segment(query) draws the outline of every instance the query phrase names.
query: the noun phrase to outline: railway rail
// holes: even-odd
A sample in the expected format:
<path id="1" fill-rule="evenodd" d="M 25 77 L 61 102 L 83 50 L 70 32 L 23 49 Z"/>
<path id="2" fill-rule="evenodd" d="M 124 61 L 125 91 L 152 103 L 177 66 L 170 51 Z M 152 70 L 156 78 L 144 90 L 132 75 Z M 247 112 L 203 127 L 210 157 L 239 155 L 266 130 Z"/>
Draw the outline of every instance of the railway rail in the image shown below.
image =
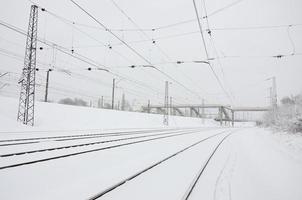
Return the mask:
<path id="1" fill-rule="evenodd" d="M 219 135 L 225 134 L 229 130 L 226 130 L 210 136 L 209 136 L 194 143 L 182 149 L 151 165 L 143 169 L 113 185 L 89 198 L 89 200 L 95 200 L 116 189 L 127 182 L 132 180 L 143 174 L 148 171 L 161 164 L 184 152 L 205 141 L 215 137 Z M 222 140 L 217 144 L 215 148 L 211 153 L 205 164 L 202 169 L 198 174 L 197 177 L 199 178 L 195 178 L 193 182 L 195 184 L 191 184 L 190 188 L 189 188 L 184 196 L 185 199 L 188 199 L 194 188 L 201 175 L 204 171 L 209 162 L 210 161 L 217 150 L 226 138 L 233 134 L 237 129 L 231 131 L 224 136 Z"/>
<path id="2" fill-rule="evenodd" d="M 178 132 L 174 133 L 162 133 L 157 135 L 149 136 L 150 138 L 139 140 L 127 142 L 126 143 L 116 144 L 108 146 L 91 149 L 87 150 L 79 151 L 71 153 L 48 157 L 39 159 L 35 159 L 28 161 L 11 164 L 0 166 L 0 170 L 11 168 L 38 163 L 64 158 L 70 157 L 83 154 L 100 151 L 126 146 L 147 142 L 164 139 L 167 138 L 175 137 L 183 135 L 198 133 L 202 131 L 203 130 L 208 130 L 210 129 L 206 129 L 202 128 L 203 129 L 186 130 L 182 130 Z M 4 157 L 8 157 L 13 156 L 14 152 L 12 155 L 7 154 L 7 155 L 2 156 L 2 160 L 3 158 Z M 21 152 L 20 156 L 26 154 L 26 152 Z M 74 148 L 72 147 L 60 147 L 63 148 Z M 40 153 L 42 151 L 48 151 L 46 150 L 40 150 Z M 32 153 L 36 152 L 36 154 L 39 150 L 36 151 L 32 152 Z"/>
<path id="3" fill-rule="evenodd" d="M 159 133 L 146 135 L 140 136 L 129 137 L 116 139 L 106 140 L 97 141 L 85 143 L 76 144 L 72 145 L 61 146 L 57 147 L 48 148 L 33 150 L 28 151 L 16 152 L 5 154 L 0 154 L 0 157 L 7 157 L 20 155 L 36 153 L 40 152 L 57 150 L 64 149 L 79 147 L 94 145 L 106 143 L 116 142 L 121 141 L 135 139 L 150 137 L 161 135 L 168 135 L 184 131 L 182 130 L 175 130 L 177 131 L 172 131 L 165 133 Z M 201 129 L 197 129 L 199 132 L 200 130 Z M 192 129 L 195 130 L 196 130 L 196 129 Z M 138 133 L 133 133 L 136 134 Z M 140 134 L 142 134 L 141 132 Z"/>
<path id="4" fill-rule="evenodd" d="M 142 130 L 126 131 L 110 132 L 104 133 L 86 134 L 67 135 L 53 136 L 42 137 L 26 138 L 10 139 L 0 140 L 0 143 L 9 142 L 29 141 L 35 141 L 55 139 L 57 141 L 58 141 L 63 138 L 63 139 L 76 138 L 81 138 L 103 136 L 110 136 L 120 134 L 124 134 L 131 133 L 129 134 L 138 133 L 142 133 L 158 131 L 165 131 L 174 130 L 178 128 L 172 128 L 170 129 L 154 129 Z M 190 129 L 189 127 L 188 129 Z"/>

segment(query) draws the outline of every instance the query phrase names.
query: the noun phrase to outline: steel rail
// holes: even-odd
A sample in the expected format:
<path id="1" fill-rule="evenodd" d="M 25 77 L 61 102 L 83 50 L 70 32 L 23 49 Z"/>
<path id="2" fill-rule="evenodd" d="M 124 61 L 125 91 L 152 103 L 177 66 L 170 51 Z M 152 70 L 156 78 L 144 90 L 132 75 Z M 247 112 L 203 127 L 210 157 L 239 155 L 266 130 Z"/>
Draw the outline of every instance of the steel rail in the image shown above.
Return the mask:
<path id="1" fill-rule="evenodd" d="M 200 170 L 197 175 L 193 180 L 183 197 L 182 200 L 188 200 L 198 181 L 208 165 L 210 161 L 221 145 L 227 138 L 235 132 L 235 130 L 224 137 L 218 144 L 212 152 L 206 161 L 205 164 L 203 164 Z"/>
<path id="2" fill-rule="evenodd" d="M 49 148 L 40 149 L 27 151 L 17 152 L 5 154 L 0 155 L 0 157 L 6 157 L 22 155 L 27 154 L 38 153 L 47 151 L 51 151 L 65 149 L 80 147 L 94 145 L 106 143 L 122 141 L 127 140 L 143 138 L 156 136 L 163 135 L 167 135 L 182 132 L 185 130 L 175 130 L 175 131 L 164 133 L 159 133 L 147 135 L 130 137 L 115 139 L 110 140 L 106 140 L 91 142 L 78 144 L 62 146 Z M 199 129 L 195 129 L 193 130 L 202 131 Z"/>
<path id="3" fill-rule="evenodd" d="M 122 133 L 126 133 L 141 132 L 148 131 L 153 132 L 151 131 L 172 130 L 176 129 L 178 128 L 174 128 L 172 129 L 163 129 L 139 130 L 131 131 L 111 132 L 105 133 L 89 134 L 71 135 L 55 136 L 43 137 L 29 138 L 11 139 L 4 140 L 0 140 L 0 143 L 5 142 L 10 142 L 23 141 L 38 140 L 55 139 L 66 138 L 81 137 L 97 135 L 106 135 Z M 64 132 L 63 129 L 62 132 Z"/>
<path id="4" fill-rule="evenodd" d="M 222 134 L 226 132 L 228 130 L 226 130 L 210 136 L 209 136 L 194 143 L 178 151 L 155 163 L 141 170 L 130 176 L 111 186 L 99 193 L 89 198 L 89 200 L 95 200 L 112 191 L 129 181 L 150 170 L 155 167 L 172 158 L 189 149 L 209 139 L 217 136 Z"/>
<path id="5" fill-rule="evenodd" d="M 141 140 L 130 142 L 104 147 L 93 149 L 82 151 L 77 152 L 68 154 L 65 154 L 57 156 L 45 158 L 35 160 L 24 162 L 9 165 L 1 166 L 0 165 L 0 170 L 8 169 L 9 168 L 13 168 L 21 166 L 27 165 L 44 162 L 48 161 L 53 160 L 80 155 L 88 153 L 96 152 L 105 150 L 110 149 L 137 144 L 147 142 L 164 139 L 167 138 L 190 134 L 200 132 L 198 131 L 187 131 L 187 132 L 175 134 L 173 135 L 163 136 Z"/>

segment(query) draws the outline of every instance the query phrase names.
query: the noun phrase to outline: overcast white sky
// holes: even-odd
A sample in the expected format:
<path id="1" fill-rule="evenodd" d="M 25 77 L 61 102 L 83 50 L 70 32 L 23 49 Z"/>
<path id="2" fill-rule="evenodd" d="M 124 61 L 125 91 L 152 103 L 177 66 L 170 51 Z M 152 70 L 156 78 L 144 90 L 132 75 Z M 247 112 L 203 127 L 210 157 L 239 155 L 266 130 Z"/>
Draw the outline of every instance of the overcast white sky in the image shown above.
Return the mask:
<path id="1" fill-rule="evenodd" d="M 201 103 L 201 98 L 205 98 L 207 103 L 219 103 L 252 106 L 261 106 L 268 105 L 269 88 L 272 82 L 264 80 L 276 75 L 278 97 L 300 93 L 302 89 L 302 55 L 302 25 L 283 27 L 251 29 L 241 29 L 245 27 L 274 26 L 296 24 L 302 24 L 302 1 L 298 0 L 205 0 L 206 8 L 209 15 L 209 24 L 212 31 L 212 40 L 205 31 L 205 40 L 211 58 L 216 58 L 212 63 L 215 70 L 228 93 L 232 96 L 232 102 L 223 92 L 208 65 L 187 63 L 178 65 L 168 63 L 180 60 L 189 61 L 206 59 L 197 21 L 160 29 L 158 27 L 193 19 L 196 19 L 192 0 L 113 0 L 143 30 L 146 35 L 139 31 L 125 31 L 138 28 L 117 8 L 111 0 L 75 0 L 110 29 L 124 29 L 124 31 L 113 31 L 158 68 L 168 74 L 187 88 L 186 89 L 171 79 L 170 92 L 176 103 Z M 149 98 L 152 103 L 163 103 L 164 82 L 169 79 L 152 68 L 129 68 L 128 65 L 143 65 L 148 64 L 136 55 L 124 45 L 116 45 L 120 42 L 103 29 L 68 0 L 35 0 L 36 3 L 57 15 L 75 22 L 74 27 L 46 12 L 39 11 L 39 19 L 38 34 L 40 38 L 51 41 L 76 52 L 107 66 L 113 72 L 129 79 L 118 80 L 117 99 L 124 91 L 127 99 L 142 104 L 146 103 Z M 49 99 L 56 100 L 68 96 L 94 100 L 103 95 L 109 102 L 111 93 L 112 74 L 99 71 L 93 71 L 89 72 L 85 70 L 89 65 L 57 51 L 54 68 L 63 68 L 71 71 L 71 76 L 55 71 L 51 73 Z M 25 49 L 25 37 L 0 25 L 0 73 L 8 71 L 17 73 L 0 79 L 0 84 L 10 83 L 0 91 L 4 95 L 18 96 L 19 89 L 16 85 L 16 81 L 22 69 L 23 63 L 22 59 Z M 26 0 L 1 0 L 0 15 L 0 20 L 25 30 L 27 29 L 30 7 L 31 3 Z M 37 52 L 39 62 L 44 64 L 38 64 L 38 68 L 45 69 L 52 64 L 53 49 L 39 43 L 44 49 Z M 37 87 L 38 100 L 43 98 L 46 72 L 42 70 L 37 73 L 37 82 L 43 85 Z M 205 16 L 200 0 L 196 0 L 200 15 Z M 271 56 L 280 55 L 289 55 L 294 53 L 299 55 L 289 56 L 278 59 Z M 219 12 L 214 12 L 235 2 L 236 4 Z M 216 30 L 220 28 L 237 28 L 229 30 Z M 203 19 L 203 28 L 206 28 L 206 23 Z M 155 44 L 147 38 L 154 38 Z M 218 55 L 216 55 L 213 45 L 214 43 Z M 133 41 L 147 40 L 143 42 L 133 42 Z M 107 47 L 112 45 L 112 50 Z M 221 58 L 219 63 L 217 56 Z M 181 34 L 195 32 L 190 34 Z"/>

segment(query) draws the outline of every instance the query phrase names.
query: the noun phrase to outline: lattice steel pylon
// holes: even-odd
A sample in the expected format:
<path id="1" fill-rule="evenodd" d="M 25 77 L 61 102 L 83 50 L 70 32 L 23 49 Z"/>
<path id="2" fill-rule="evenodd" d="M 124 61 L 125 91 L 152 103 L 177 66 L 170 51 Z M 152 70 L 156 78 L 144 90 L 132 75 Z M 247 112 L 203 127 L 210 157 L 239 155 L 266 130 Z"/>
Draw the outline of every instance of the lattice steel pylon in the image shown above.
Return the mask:
<path id="1" fill-rule="evenodd" d="M 23 124 L 34 125 L 34 116 L 35 94 L 35 83 L 36 61 L 37 37 L 38 13 L 38 8 L 35 4 L 31 6 L 27 37 L 25 55 L 23 71 L 22 76 L 19 82 L 21 85 L 18 113 L 17 120 L 22 122 Z"/>

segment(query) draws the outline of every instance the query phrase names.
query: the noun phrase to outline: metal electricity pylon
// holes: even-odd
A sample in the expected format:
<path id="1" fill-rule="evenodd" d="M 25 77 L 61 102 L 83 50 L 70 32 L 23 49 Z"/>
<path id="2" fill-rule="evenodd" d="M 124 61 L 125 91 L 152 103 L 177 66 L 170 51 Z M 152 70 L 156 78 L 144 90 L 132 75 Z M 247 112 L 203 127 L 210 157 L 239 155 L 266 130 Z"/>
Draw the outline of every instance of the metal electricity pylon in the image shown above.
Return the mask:
<path id="1" fill-rule="evenodd" d="M 22 76 L 19 82 L 21 85 L 21 89 L 20 93 L 18 113 L 17 120 L 22 122 L 24 124 L 34 125 L 34 115 L 35 93 L 35 83 L 36 61 L 37 36 L 38 14 L 38 8 L 35 4 L 31 6 L 27 37 L 25 55 L 23 71 Z"/>

